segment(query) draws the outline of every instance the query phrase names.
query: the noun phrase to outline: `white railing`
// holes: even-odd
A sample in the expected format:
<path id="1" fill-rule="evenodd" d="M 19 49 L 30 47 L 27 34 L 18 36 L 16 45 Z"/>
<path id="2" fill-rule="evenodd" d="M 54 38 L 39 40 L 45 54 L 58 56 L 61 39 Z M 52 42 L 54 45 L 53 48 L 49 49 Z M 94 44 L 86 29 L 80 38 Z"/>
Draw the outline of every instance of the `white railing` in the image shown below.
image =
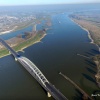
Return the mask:
<path id="1" fill-rule="evenodd" d="M 45 82 L 48 82 L 49 84 L 49 82 L 39 69 L 37 68 L 35 64 L 30 61 L 30 60 L 25 57 L 22 57 L 18 58 L 19 60 L 27 65 L 28 65 L 28 66 L 34 73 L 38 78 L 40 82 L 41 80 L 41 82 L 46 88 Z"/>

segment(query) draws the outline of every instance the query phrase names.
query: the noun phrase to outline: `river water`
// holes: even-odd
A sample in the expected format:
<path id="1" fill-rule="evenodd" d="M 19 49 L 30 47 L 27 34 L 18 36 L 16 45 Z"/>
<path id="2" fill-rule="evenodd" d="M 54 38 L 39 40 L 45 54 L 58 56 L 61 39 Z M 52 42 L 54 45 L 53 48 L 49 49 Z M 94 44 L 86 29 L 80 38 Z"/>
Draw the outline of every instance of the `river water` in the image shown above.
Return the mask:
<path id="1" fill-rule="evenodd" d="M 59 72 L 61 72 L 70 78 L 85 91 L 90 95 L 94 93 L 98 92 L 99 89 L 96 84 L 94 75 L 96 74 L 96 69 L 95 65 L 92 61 L 92 60 L 76 55 L 78 54 L 85 55 L 90 57 L 94 55 L 98 54 L 98 49 L 95 45 L 90 43 L 91 40 L 89 39 L 86 31 L 82 29 L 76 24 L 72 21 L 70 19 L 67 14 L 58 14 L 52 16 L 52 24 L 51 29 L 47 31 L 47 35 L 41 40 L 43 42 L 37 43 L 25 49 L 25 53 L 19 52 L 22 56 L 24 56 L 28 58 L 38 66 L 38 67 L 43 73 L 50 82 L 57 88 L 70 100 L 80 100 L 81 95 L 79 91 L 71 84 L 65 79 L 61 76 L 60 77 Z M 53 100 L 53 98 L 48 98 L 46 94 L 39 84 L 38 83 L 19 63 L 14 60 L 13 56 L 9 55 L 0 59 L 0 100 Z M 12 36 L 13 35 L 7 34 L 0 36 L 5 39 L 6 39 L 10 36 Z M 30 30 L 30 27 L 25 29 Z"/>

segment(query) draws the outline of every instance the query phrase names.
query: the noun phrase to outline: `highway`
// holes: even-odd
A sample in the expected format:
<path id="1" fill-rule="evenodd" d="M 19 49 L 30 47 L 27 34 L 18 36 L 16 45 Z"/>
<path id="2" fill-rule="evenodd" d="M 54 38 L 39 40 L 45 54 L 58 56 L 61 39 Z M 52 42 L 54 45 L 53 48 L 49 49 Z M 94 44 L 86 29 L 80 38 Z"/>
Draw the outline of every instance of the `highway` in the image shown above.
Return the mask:
<path id="1" fill-rule="evenodd" d="M 45 83 L 48 90 L 53 97 L 57 100 L 69 100 L 58 90 L 57 90 L 55 86 L 54 86 L 50 83 Z"/>
<path id="2" fill-rule="evenodd" d="M 0 42 L 6 47 L 17 60 L 30 74 L 34 77 L 43 88 L 47 91 L 48 97 L 52 96 L 55 100 L 68 100 L 63 94 L 50 83 L 43 74 L 34 63 L 29 60 L 28 58 L 21 56 L 12 49 L 4 40 L 0 38 Z"/>

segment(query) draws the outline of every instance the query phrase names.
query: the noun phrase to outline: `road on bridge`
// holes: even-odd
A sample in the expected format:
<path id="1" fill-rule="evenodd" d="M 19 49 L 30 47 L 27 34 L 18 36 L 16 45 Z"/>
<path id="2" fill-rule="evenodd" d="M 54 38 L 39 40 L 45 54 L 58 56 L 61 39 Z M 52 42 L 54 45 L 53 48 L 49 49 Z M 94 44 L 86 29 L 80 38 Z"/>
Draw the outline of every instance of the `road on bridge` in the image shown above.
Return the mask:
<path id="1" fill-rule="evenodd" d="M 22 66 L 23 65 L 24 68 L 36 79 L 39 83 L 47 92 L 48 93 L 49 93 L 57 100 L 68 100 L 64 95 L 51 84 L 42 73 L 35 64 L 30 61 L 30 60 L 25 57 L 20 56 L 20 55 L 13 50 L 4 40 L 0 38 L 0 41 L 11 53 L 19 62 Z"/>

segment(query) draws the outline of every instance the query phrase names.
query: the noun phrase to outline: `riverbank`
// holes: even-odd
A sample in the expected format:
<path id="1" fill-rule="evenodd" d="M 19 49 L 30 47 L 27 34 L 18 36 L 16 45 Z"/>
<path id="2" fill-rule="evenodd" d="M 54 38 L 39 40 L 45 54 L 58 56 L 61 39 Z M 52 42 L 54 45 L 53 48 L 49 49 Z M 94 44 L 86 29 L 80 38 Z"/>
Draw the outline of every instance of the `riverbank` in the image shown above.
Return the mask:
<path id="1" fill-rule="evenodd" d="M 21 27 L 15 26 L 13 29 L 2 32 L 0 32 L 0 35 L 7 34 L 11 32 L 13 32 L 23 29 L 32 25 L 34 26 L 35 25 L 37 26 L 37 24 L 32 24 L 34 23 L 32 22 L 28 24 Z"/>
<path id="2" fill-rule="evenodd" d="M 36 33 L 36 35 L 20 43 L 15 46 L 12 47 L 16 52 L 21 51 L 22 51 L 26 48 L 30 46 L 39 42 L 41 42 L 42 39 L 46 36 L 46 32 L 44 31 L 40 31 Z M 4 47 L 1 51 L 0 49 L 0 58 L 4 57 L 5 56 L 10 55 L 9 51 L 5 48 Z"/>
<path id="3" fill-rule="evenodd" d="M 91 41 L 89 42 L 95 44 L 93 38 L 92 40 L 91 34 L 88 29 L 87 29 L 82 26 L 77 22 L 73 19 L 70 20 L 73 21 L 75 23 L 84 30 L 88 33 L 88 36 Z"/>
<path id="4" fill-rule="evenodd" d="M 37 38 L 36 41 L 34 40 L 31 41 L 32 42 L 26 45 L 27 46 L 20 48 L 22 49 L 17 50 L 17 52 L 20 51 L 25 51 L 23 50 L 30 46 L 35 44 L 41 42 L 41 40 L 48 34 L 44 33 L 43 35 L 38 37 L 37 34 L 34 38 L 34 39 Z M 30 40 L 29 38 L 27 42 L 29 42 Z M 16 47 L 13 48 L 16 50 Z M 24 43 L 25 45 L 25 42 Z"/>
<path id="5" fill-rule="evenodd" d="M 0 35 L 9 33 L 15 31 L 18 26 L 15 26 L 12 30 L 4 31 L 5 32 L 0 32 Z"/>
<path id="6" fill-rule="evenodd" d="M 100 44 L 98 42 L 94 42 L 98 40 L 98 38 L 94 37 L 96 38 L 94 38 L 91 36 L 96 34 L 92 32 L 93 31 L 88 29 L 88 27 L 87 29 L 84 23 L 83 25 L 81 21 L 80 23 L 77 19 L 71 18 L 71 20 L 84 30 L 88 33 L 88 36 L 91 41 L 90 43 L 92 43 L 96 45 L 98 49 L 99 53 L 100 53 Z M 93 59 L 94 63 L 96 64 L 97 70 L 96 75 L 95 73 L 95 78 L 96 82 L 100 89 L 100 54 L 99 54 L 98 54 L 94 56 Z"/>
<path id="7" fill-rule="evenodd" d="M 100 53 L 100 48 L 99 44 L 96 43 L 94 37 L 93 39 L 92 34 L 89 30 L 79 23 L 78 24 L 78 20 L 71 18 L 71 22 L 72 21 L 75 23 L 84 30 L 88 33 L 88 38 L 91 40 L 90 43 L 95 44 L 98 48 L 98 49 Z"/>

